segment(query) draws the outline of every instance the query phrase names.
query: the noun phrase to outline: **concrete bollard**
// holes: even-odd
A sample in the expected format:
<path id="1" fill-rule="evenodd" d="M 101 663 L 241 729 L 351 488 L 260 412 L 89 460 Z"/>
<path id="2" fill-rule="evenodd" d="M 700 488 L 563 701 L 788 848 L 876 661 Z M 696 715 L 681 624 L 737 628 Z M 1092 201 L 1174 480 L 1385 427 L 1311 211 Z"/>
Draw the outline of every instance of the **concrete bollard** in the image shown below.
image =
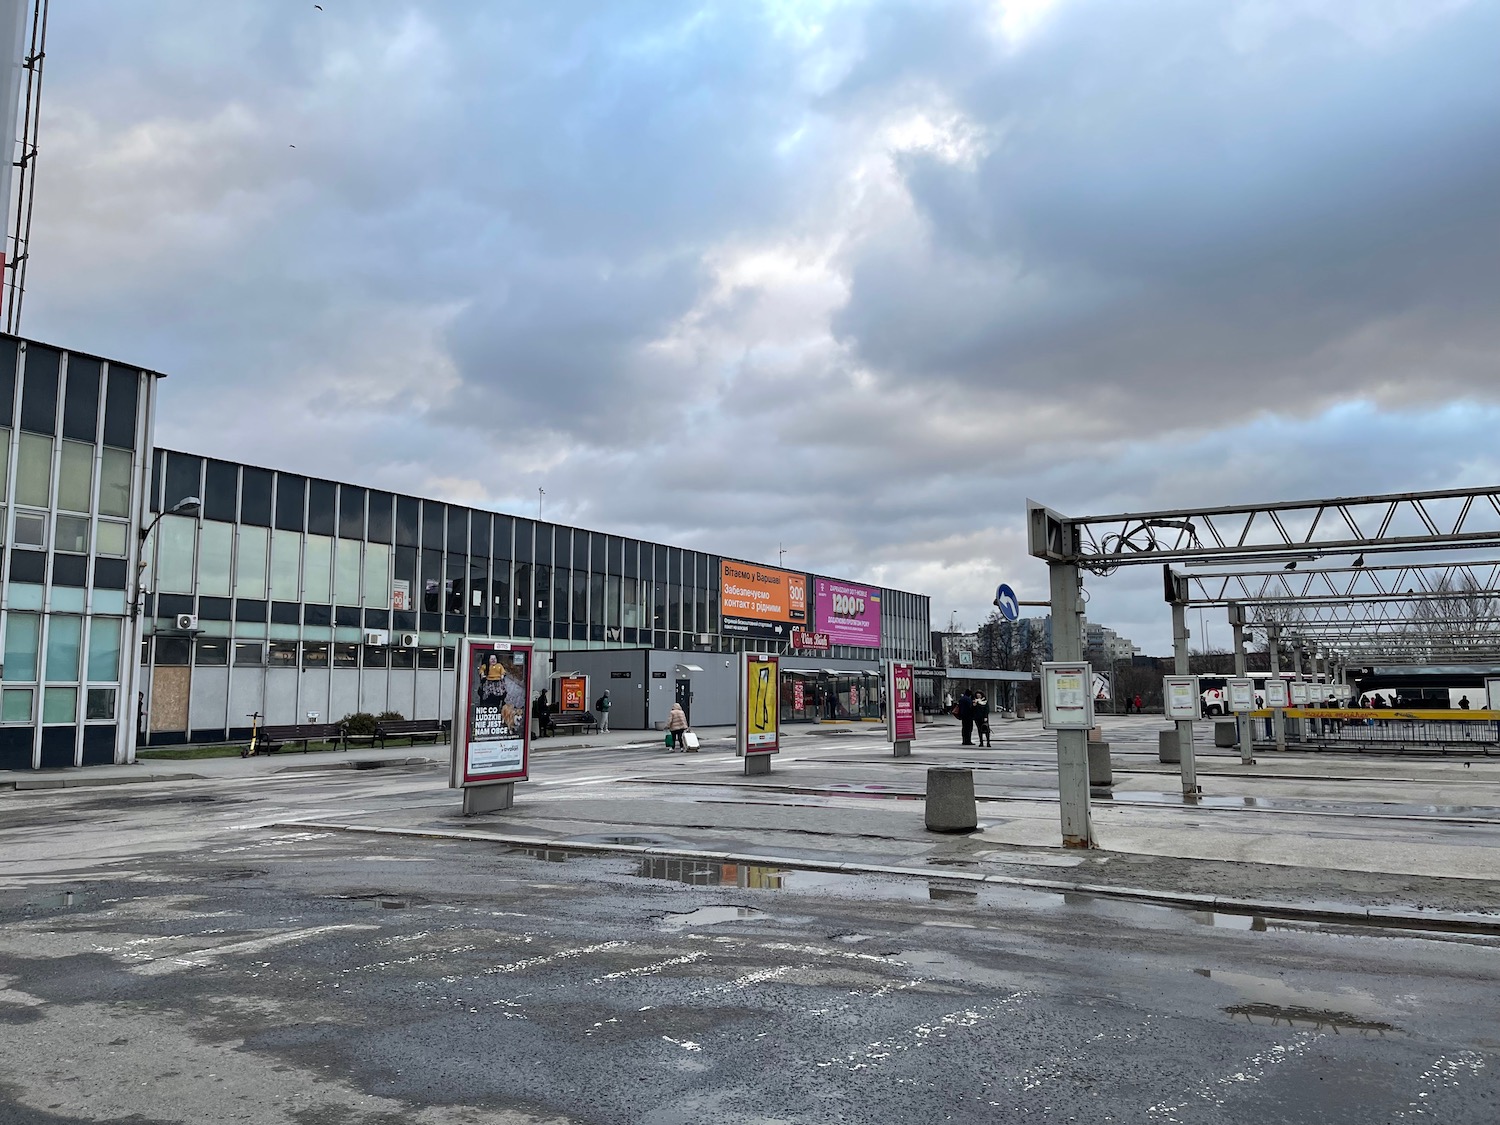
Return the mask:
<path id="1" fill-rule="evenodd" d="M 1177 729 L 1168 729 L 1158 731 L 1158 752 L 1159 762 L 1163 764 L 1181 764 L 1181 751 Z"/>
<path id="2" fill-rule="evenodd" d="M 978 826 L 972 769 L 945 767 L 928 768 L 925 813 L 926 830 L 947 833 L 963 833 L 975 831 Z"/>
<path id="3" fill-rule="evenodd" d="M 1087 743 L 1089 779 L 1090 787 L 1111 788 L 1113 783 L 1109 743 L 1101 741 L 1091 741 Z"/>
<path id="4" fill-rule="evenodd" d="M 1238 745 L 1237 722 L 1233 719 L 1226 721 L 1216 721 L 1214 729 L 1214 745 L 1218 748 L 1233 748 Z"/>

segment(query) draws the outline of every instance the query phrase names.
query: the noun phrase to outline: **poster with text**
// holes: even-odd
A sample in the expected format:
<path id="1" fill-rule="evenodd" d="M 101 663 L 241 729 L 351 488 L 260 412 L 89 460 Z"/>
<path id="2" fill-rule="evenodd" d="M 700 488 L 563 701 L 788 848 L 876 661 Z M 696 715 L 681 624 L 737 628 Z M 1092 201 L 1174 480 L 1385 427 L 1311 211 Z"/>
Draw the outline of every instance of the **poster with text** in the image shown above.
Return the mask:
<path id="1" fill-rule="evenodd" d="M 889 740 L 893 742 L 910 742 L 916 738 L 916 711 L 914 685 L 914 669 L 911 664 L 888 662 L 887 667 L 887 709 L 889 725 Z"/>
<path id="2" fill-rule="evenodd" d="M 879 649 L 881 641 L 881 598 L 878 590 L 818 577 L 815 581 L 815 631 L 827 634 L 832 644 Z"/>
<path id="3" fill-rule="evenodd" d="M 793 627 L 803 628 L 808 620 L 808 591 L 806 575 L 730 560 L 721 560 L 720 605 L 722 628 L 725 633 L 743 636 L 789 639 Z"/>
<path id="4" fill-rule="evenodd" d="M 560 677 L 558 692 L 559 710 L 563 712 L 583 712 L 587 710 L 587 702 L 588 682 L 587 677 Z"/>
<path id="5" fill-rule="evenodd" d="M 453 784 L 460 786 L 527 779 L 528 767 L 531 665 L 531 646 L 469 640 L 464 643 L 458 680 L 458 701 L 454 751 L 457 767 L 453 773 Z"/>

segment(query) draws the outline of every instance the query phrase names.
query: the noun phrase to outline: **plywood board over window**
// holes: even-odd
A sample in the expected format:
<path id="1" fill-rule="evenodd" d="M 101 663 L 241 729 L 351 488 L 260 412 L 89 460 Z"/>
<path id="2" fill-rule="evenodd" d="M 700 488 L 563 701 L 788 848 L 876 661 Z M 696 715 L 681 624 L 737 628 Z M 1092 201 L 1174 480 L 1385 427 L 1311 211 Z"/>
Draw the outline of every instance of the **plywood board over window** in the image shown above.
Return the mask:
<path id="1" fill-rule="evenodd" d="M 153 669 L 151 683 L 150 732 L 186 731 L 188 723 L 188 712 L 190 697 L 191 667 L 158 666 Z"/>

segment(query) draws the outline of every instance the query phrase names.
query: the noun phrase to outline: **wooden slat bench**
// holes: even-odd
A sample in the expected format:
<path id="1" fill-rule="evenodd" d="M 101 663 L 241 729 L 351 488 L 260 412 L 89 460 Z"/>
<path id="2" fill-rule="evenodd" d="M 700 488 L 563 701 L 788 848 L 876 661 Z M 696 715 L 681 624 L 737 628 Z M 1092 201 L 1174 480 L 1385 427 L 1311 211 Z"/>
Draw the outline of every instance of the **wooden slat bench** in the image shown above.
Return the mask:
<path id="1" fill-rule="evenodd" d="M 308 752 L 310 741 L 324 741 L 336 744 L 346 752 L 348 748 L 344 735 L 344 729 L 341 723 L 303 723 L 305 724 L 267 725 L 259 729 L 256 741 L 256 753 L 273 753 L 289 745 L 300 743 L 303 751 Z M 248 746 L 241 753 L 242 757 L 248 756 L 250 752 Z"/>
<path id="2" fill-rule="evenodd" d="M 599 728 L 598 721 L 592 712 L 561 712 L 549 713 L 552 729 L 557 732 L 565 729 L 576 730 L 586 733 L 596 733 Z"/>
<path id="3" fill-rule="evenodd" d="M 430 738 L 435 744 L 440 741 L 446 742 L 448 738 L 448 726 L 441 720 L 416 720 L 382 721 L 377 723 L 374 736 L 375 743 L 384 748 L 388 738 L 408 738 L 414 744 L 417 738 Z"/>

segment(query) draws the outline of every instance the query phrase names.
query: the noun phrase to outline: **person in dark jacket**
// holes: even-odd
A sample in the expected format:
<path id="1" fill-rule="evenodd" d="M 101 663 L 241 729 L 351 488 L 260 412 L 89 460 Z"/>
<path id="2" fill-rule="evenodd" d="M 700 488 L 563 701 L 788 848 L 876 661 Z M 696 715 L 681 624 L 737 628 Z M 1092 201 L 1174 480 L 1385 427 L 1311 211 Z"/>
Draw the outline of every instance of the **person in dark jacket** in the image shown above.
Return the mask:
<path id="1" fill-rule="evenodd" d="M 534 709 L 538 719 L 539 736 L 544 737 L 552 733 L 553 725 L 550 713 L 550 703 L 547 690 L 544 688 L 538 695 L 534 705 Z"/>
<path id="2" fill-rule="evenodd" d="M 954 711 L 961 722 L 962 745 L 973 745 L 972 739 L 974 724 L 974 698 L 966 688 L 960 695 Z"/>
<path id="3" fill-rule="evenodd" d="M 976 694 L 973 704 L 974 720 L 980 746 L 991 746 L 990 709 L 986 694 L 981 692 Z"/>

